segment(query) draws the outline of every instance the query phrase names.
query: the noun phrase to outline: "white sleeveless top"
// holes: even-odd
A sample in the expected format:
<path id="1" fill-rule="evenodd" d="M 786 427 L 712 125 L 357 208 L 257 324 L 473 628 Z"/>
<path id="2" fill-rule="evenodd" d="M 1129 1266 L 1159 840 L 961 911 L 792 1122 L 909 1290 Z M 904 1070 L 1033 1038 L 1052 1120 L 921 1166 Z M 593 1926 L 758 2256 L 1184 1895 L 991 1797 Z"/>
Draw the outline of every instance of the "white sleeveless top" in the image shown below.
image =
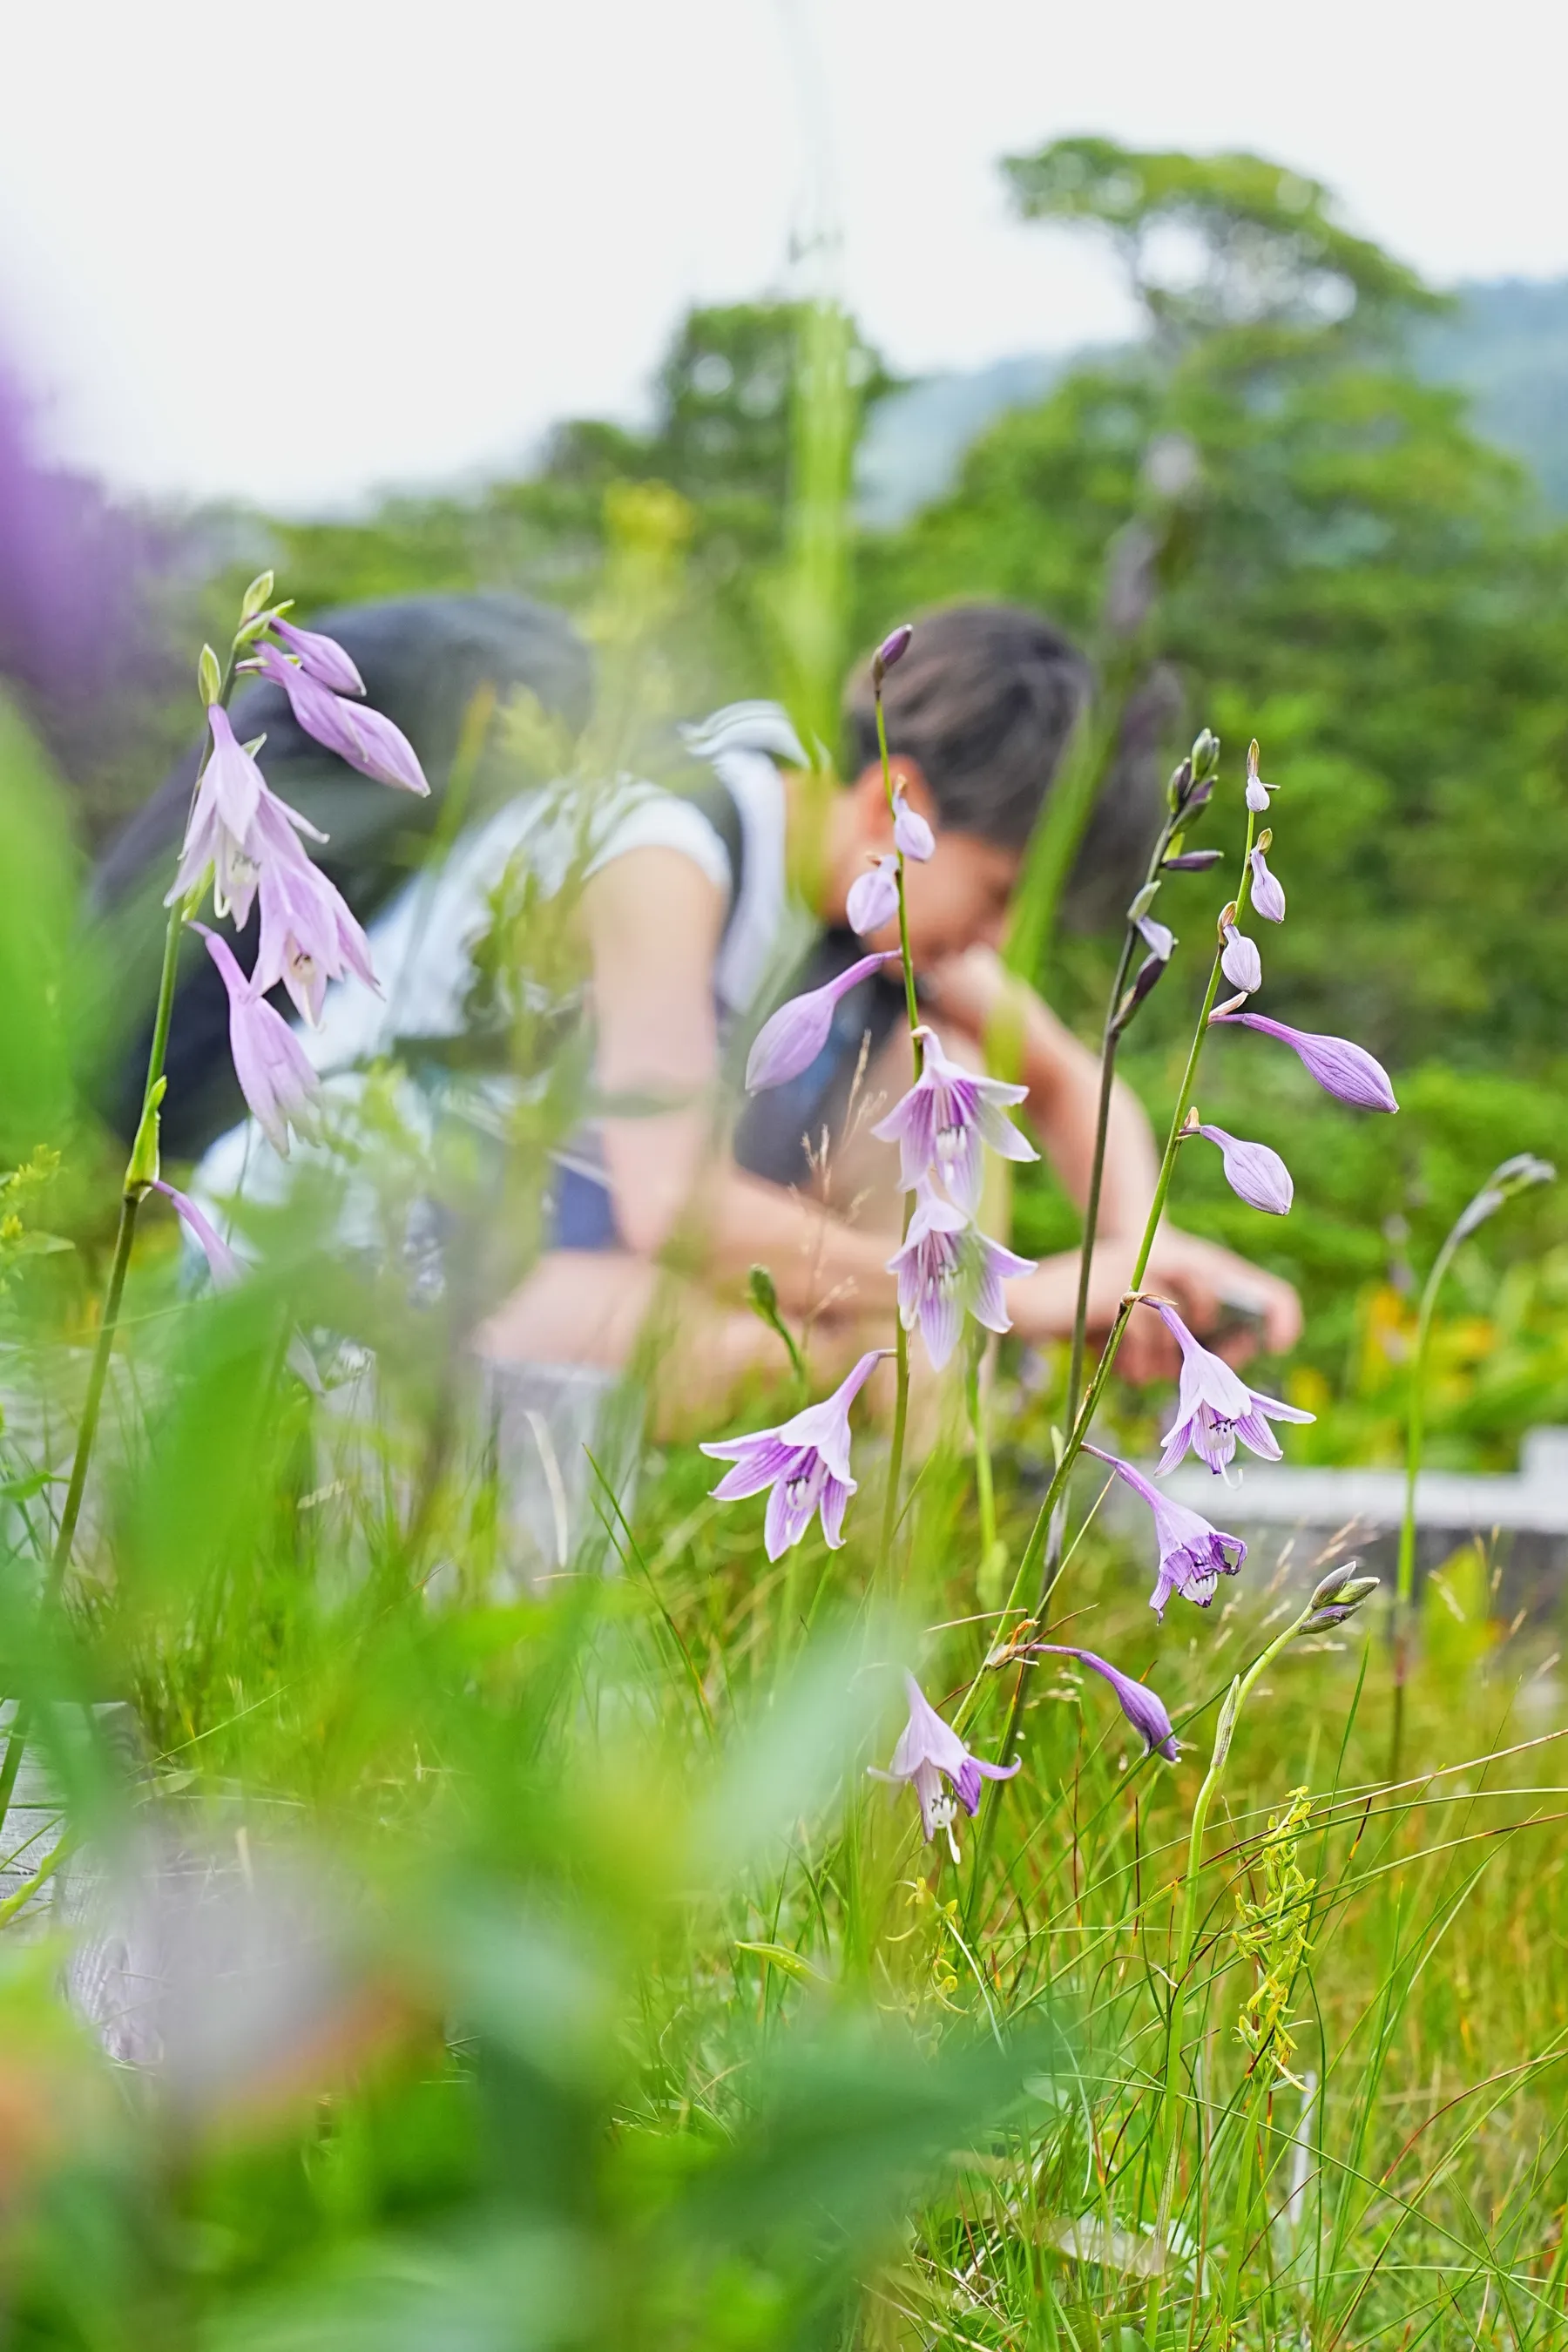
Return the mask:
<path id="1" fill-rule="evenodd" d="M 713 978 L 721 1026 L 747 1012 L 798 948 L 804 925 L 794 920 L 786 877 L 784 792 L 777 763 L 806 764 L 797 736 L 779 705 L 760 701 L 731 705 L 681 735 L 693 756 L 709 763 L 737 805 L 743 845 L 739 898 L 727 845 L 700 807 L 661 787 L 634 777 L 619 778 L 591 810 L 585 856 L 580 826 L 562 786 L 521 794 L 457 840 L 444 859 L 428 864 L 399 890 L 366 929 L 381 994 L 353 975 L 329 984 L 319 1028 L 293 1022 L 297 1035 L 335 1110 L 351 1112 L 369 1066 L 417 1039 L 446 1040 L 462 1035 L 477 949 L 491 924 L 494 885 L 510 861 L 525 856 L 549 895 L 563 887 L 574 865 L 584 881 L 633 850 L 665 846 L 689 857 L 726 897 L 726 918 Z M 192 1180 L 195 1197 L 218 1219 L 239 1197 L 272 1204 L 288 1193 L 289 1168 L 248 1117 L 212 1143 Z M 500 1073 L 470 1083 L 477 1098 L 489 1103 L 498 1134 L 517 1097 L 516 1080 Z M 411 1082 L 399 1103 L 415 1136 L 428 1140 L 431 1106 Z M 310 1160 L 314 1147 L 296 1140 L 293 1160 Z"/>

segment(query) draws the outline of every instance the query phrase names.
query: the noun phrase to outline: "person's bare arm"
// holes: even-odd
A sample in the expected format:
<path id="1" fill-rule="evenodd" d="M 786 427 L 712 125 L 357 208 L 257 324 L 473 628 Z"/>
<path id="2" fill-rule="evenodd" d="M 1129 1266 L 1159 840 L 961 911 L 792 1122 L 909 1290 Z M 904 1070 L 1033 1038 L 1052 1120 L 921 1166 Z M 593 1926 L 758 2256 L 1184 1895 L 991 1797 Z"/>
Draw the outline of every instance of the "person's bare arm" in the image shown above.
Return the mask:
<path id="1" fill-rule="evenodd" d="M 581 910 L 593 959 L 598 1085 L 602 1094 L 670 1107 L 601 1119 L 605 1161 L 621 1235 L 634 1254 L 652 1258 L 675 1242 L 690 1267 L 721 1283 L 741 1281 L 755 1261 L 768 1264 L 786 1311 L 808 1312 L 831 1296 L 867 1311 L 891 1306 L 895 1294 L 885 1236 L 858 1233 L 829 1212 L 740 1170 L 715 1150 L 718 1045 L 712 999 L 712 970 L 724 917 L 721 894 L 692 861 L 673 849 L 647 848 L 614 860 L 585 886 Z"/>

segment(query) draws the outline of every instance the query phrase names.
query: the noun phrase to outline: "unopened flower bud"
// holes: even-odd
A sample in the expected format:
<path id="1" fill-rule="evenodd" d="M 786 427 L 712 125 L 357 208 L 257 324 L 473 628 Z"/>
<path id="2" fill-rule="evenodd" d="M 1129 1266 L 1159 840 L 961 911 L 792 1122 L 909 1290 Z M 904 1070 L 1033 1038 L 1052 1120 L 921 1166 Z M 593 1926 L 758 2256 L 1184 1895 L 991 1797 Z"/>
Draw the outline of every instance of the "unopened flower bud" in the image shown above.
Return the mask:
<path id="1" fill-rule="evenodd" d="M 1353 1558 L 1330 1572 L 1321 1582 L 1311 1596 L 1310 1612 L 1300 1627 L 1302 1633 L 1324 1630 L 1345 1622 L 1376 1591 L 1379 1580 L 1376 1577 L 1355 1575 L 1360 1561 Z"/>
<path id="2" fill-rule="evenodd" d="M 1127 910 L 1127 919 L 1130 923 L 1135 923 L 1149 911 L 1158 894 L 1159 885 L 1156 880 L 1145 884 L 1135 896 Z"/>
<path id="3" fill-rule="evenodd" d="M 210 646 L 204 644 L 198 661 L 198 689 L 204 708 L 209 708 L 217 702 L 221 690 L 221 667 L 215 651 Z"/>
<path id="4" fill-rule="evenodd" d="M 1192 786 L 1193 777 L 1192 761 L 1189 758 L 1183 760 L 1173 772 L 1167 787 L 1167 803 L 1173 814 L 1182 809 Z"/>
<path id="5" fill-rule="evenodd" d="M 1217 849 L 1209 848 L 1181 852 L 1167 856 L 1163 862 L 1163 871 L 1198 872 L 1209 870 L 1223 859 L 1224 853 Z"/>
<path id="6" fill-rule="evenodd" d="M 243 598 L 240 616 L 242 624 L 254 618 L 267 604 L 272 593 L 275 577 L 272 570 L 267 570 L 254 579 L 247 590 Z"/>
<path id="7" fill-rule="evenodd" d="M 1315 1587 L 1310 1598 L 1310 1606 L 1315 1609 L 1326 1606 L 1339 1598 L 1346 1585 L 1353 1580 L 1360 1566 L 1359 1556 L 1353 1556 L 1333 1566 Z"/>
<path id="8" fill-rule="evenodd" d="M 883 641 L 872 656 L 871 670 L 873 687 L 879 689 L 885 673 L 901 658 L 912 639 L 913 633 L 912 625 L 903 624 L 895 628 Z"/>
<path id="9" fill-rule="evenodd" d="M 1194 740 L 1191 754 L 1192 770 L 1195 780 L 1212 779 L 1217 771 L 1221 749 L 1219 740 L 1209 729 L 1204 728 Z"/>

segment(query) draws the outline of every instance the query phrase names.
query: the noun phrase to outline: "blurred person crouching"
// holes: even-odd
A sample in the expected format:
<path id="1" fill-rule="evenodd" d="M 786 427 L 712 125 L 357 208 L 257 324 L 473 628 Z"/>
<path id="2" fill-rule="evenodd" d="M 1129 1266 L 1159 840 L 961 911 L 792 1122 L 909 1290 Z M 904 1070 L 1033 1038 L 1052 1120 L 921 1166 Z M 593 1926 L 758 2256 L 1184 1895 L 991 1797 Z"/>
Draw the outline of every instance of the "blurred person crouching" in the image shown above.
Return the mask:
<path id="1" fill-rule="evenodd" d="M 897 1149 L 870 1131 L 913 1076 L 900 987 L 875 977 L 841 998 L 827 1045 L 802 1076 L 730 1116 L 737 1056 L 772 1003 L 838 976 L 870 949 L 896 946 L 896 924 L 862 940 L 847 926 L 850 888 L 893 845 L 865 664 L 846 688 L 850 781 L 824 785 L 778 705 L 741 702 L 684 730 L 658 776 L 580 774 L 524 788 L 458 756 L 475 699 L 524 697 L 570 740 L 583 740 L 593 689 L 588 655 L 561 614 L 510 595 L 423 597 L 321 616 L 362 672 L 370 698 L 407 733 L 434 786 L 428 803 L 381 793 L 297 729 L 277 687 L 246 688 L 232 714 L 240 739 L 264 732 L 273 787 L 331 838 L 320 860 L 369 933 L 382 993 L 352 978 L 333 983 L 304 1048 L 339 1102 L 354 1102 L 377 1065 L 406 1072 L 416 1101 L 499 1137 L 545 1081 L 506 1066 L 517 1024 L 489 1022 L 508 928 L 525 936 L 564 905 L 583 984 L 554 998 L 551 1050 L 584 1070 L 574 1124 L 553 1137 L 537 1242 L 510 1271 L 506 1251 L 466 1256 L 451 1216 L 401 1237 L 406 1258 L 431 1257 L 437 1285 L 467 1263 L 461 1318 L 500 1414 L 502 1452 L 539 1451 L 543 1552 L 565 1559 L 583 1511 L 584 1465 L 609 1390 L 634 1365 L 651 1388 L 656 1427 L 714 1426 L 742 1386 L 777 1369 L 778 1342 L 742 1302 L 749 1269 L 762 1263 L 824 1378 L 889 1333 L 901 1207 Z M 1029 835 L 1091 688 L 1087 661 L 1053 625 L 1016 607 L 967 605 L 926 617 L 884 690 L 895 786 L 937 837 L 941 856 L 908 867 L 908 920 L 921 1006 L 952 1057 L 980 1065 L 988 1029 L 1005 1017 L 1019 1040 L 1024 1118 L 1075 1203 L 1082 1204 L 1092 1152 L 1100 1067 L 1038 997 L 1006 974 L 999 952 Z M 223 984 L 199 955 L 182 975 L 171 1035 L 164 1147 L 200 1162 L 194 1190 L 218 1212 L 283 1196 L 289 1172 L 240 1108 L 226 1051 Z M 1158 816 L 1158 778 L 1150 710 L 1135 705 L 1068 890 L 1079 912 L 1112 912 L 1131 887 Z M 1213 1244 L 1163 1227 L 1146 1277 L 1204 1334 L 1242 1309 L 1271 1350 L 1294 1343 L 1300 1313 L 1289 1286 Z M 1142 1110 L 1117 1084 L 1090 1290 L 1090 1336 L 1106 1330 L 1128 1280 L 1154 1188 L 1158 1156 Z M 98 902 L 111 919 L 164 887 L 191 786 L 183 769 L 136 819 L 99 871 Z M 1005 1286 L 1013 1328 L 1037 1346 L 1071 1330 L 1078 1258 L 1066 1252 Z M 1119 1362 L 1134 1380 L 1165 1374 L 1169 1343 L 1131 1329 Z M 130 1132 L 146 1040 L 132 1036 L 116 1117 Z"/>

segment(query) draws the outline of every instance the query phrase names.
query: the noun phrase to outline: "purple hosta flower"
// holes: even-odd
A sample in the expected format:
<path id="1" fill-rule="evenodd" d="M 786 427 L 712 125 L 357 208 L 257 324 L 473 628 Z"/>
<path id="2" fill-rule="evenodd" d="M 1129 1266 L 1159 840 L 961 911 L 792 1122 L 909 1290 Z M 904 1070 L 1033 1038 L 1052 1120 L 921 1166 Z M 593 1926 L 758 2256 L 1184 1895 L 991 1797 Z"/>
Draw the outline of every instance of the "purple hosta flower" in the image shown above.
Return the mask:
<path id="1" fill-rule="evenodd" d="M 1353 1042 L 1332 1035 L 1304 1032 L 1263 1015 L 1248 1013 L 1215 1013 L 1210 1021 L 1226 1025 L 1242 1024 L 1281 1041 L 1298 1055 L 1308 1071 L 1324 1089 L 1350 1106 L 1393 1113 L 1399 1108 L 1387 1074 L 1373 1055 Z"/>
<path id="2" fill-rule="evenodd" d="M 927 1178 L 916 1186 L 917 1204 L 902 1245 L 887 1265 L 897 1274 L 899 1309 L 906 1331 L 919 1323 L 932 1368 L 940 1372 L 956 1347 L 965 1310 L 989 1329 L 1000 1333 L 1012 1328 L 1001 1287 L 1005 1279 L 1034 1272 L 1035 1265 L 979 1232 L 969 1216 L 939 1195 Z"/>
<path id="3" fill-rule="evenodd" d="M 1103 1462 L 1148 1503 L 1153 1515 L 1159 1552 L 1158 1574 L 1150 1604 L 1161 1619 L 1173 1591 L 1205 1608 L 1212 1601 L 1219 1576 L 1237 1574 L 1247 1555 L 1247 1545 L 1241 1538 L 1215 1528 L 1200 1515 L 1164 1495 L 1129 1464 L 1087 1443 L 1080 1450 Z"/>
<path id="4" fill-rule="evenodd" d="M 930 1843 L 940 1831 L 945 1834 L 954 1863 L 961 1859 L 952 1832 L 956 1798 L 972 1818 L 978 1811 L 983 1779 L 1010 1779 L 1020 1768 L 1019 1759 L 1006 1766 L 987 1763 L 973 1755 L 960 1738 L 928 1702 L 912 1675 L 905 1674 L 910 1714 L 888 1769 L 868 1768 L 873 1776 L 886 1781 L 912 1783 L 919 1801 L 925 1840 Z"/>
<path id="5" fill-rule="evenodd" d="M 1149 1299 L 1181 1348 L 1182 1360 L 1176 1420 L 1162 1440 L 1165 1449 L 1158 1468 L 1162 1475 L 1176 1466 L 1189 1448 L 1216 1475 L 1234 1459 L 1237 1438 L 1261 1459 L 1279 1460 L 1281 1449 L 1269 1425 L 1271 1419 L 1306 1424 L 1316 1416 L 1256 1391 L 1221 1358 L 1201 1345 L 1172 1306 Z"/>
<path id="6" fill-rule="evenodd" d="M 934 854 L 935 843 L 931 827 L 925 818 L 909 806 L 901 787 L 897 787 L 893 793 L 894 840 L 897 850 L 908 860 L 919 863 L 928 862 Z"/>
<path id="7" fill-rule="evenodd" d="M 751 1048 L 745 1076 L 746 1091 L 753 1093 L 789 1082 L 810 1066 L 827 1041 L 835 1010 L 840 999 L 897 954 L 896 950 L 868 954 L 819 988 L 800 994 L 778 1007 L 761 1028 Z"/>
<path id="8" fill-rule="evenodd" d="M 883 641 L 872 656 L 871 667 L 874 684 L 879 687 L 883 674 L 902 657 L 912 639 L 913 629 L 911 625 L 904 624 L 897 626 Z"/>
<path id="9" fill-rule="evenodd" d="M 1206 848 L 1182 852 L 1167 856 L 1163 862 L 1163 870 L 1190 872 L 1207 871 L 1222 860 L 1224 853 L 1217 849 Z"/>
<path id="10" fill-rule="evenodd" d="M 1106 1679 L 1112 1688 L 1124 1717 L 1142 1738 L 1144 1754 L 1157 1753 L 1173 1764 L 1179 1759 L 1180 1749 L 1167 1709 L 1156 1691 L 1127 1675 L 1100 1655 L 1074 1646 L 1031 1642 L 1024 1646 L 1022 1654 L 1032 1657 L 1043 1654 L 1070 1655 Z"/>
<path id="11" fill-rule="evenodd" d="M 1220 960 L 1222 972 L 1232 987 L 1245 994 L 1255 992 L 1262 986 L 1262 970 L 1259 951 L 1255 942 L 1240 932 L 1233 922 L 1224 925 L 1225 946 Z"/>
<path id="12" fill-rule="evenodd" d="M 1251 903 L 1259 917 L 1275 923 L 1282 922 L 1286 913 L 1286 899 L 1283 888 L 1268 866 L 1264 849 L 1259 845 L 1249 854 L 1252 877 Z"/>
<path id="13" fill-rule="evenodd" d="M 247 925 L 263 869 L 278 857 L 302 857 L 296 835 L 306 835 L 320 843 L 327 838 L 268 789 L 254 759 L 237 742 L 226 715 L 216 707 L 212 713 L 215 750 L 195 796 L 174 881 L 163 903 L 169 904 L 201 886 L 209 867 L 212 871 L 215 908 L 220 917 L 231 914 L 237 929 Z M 208 783 L 221 764 L 221 776 L 209 792 Z"/>
<path id="14" fill-rule="evenodd" d="M 1270 1148 L 1253 1141 L 1237 1139 L 1215 1125 L 1201 1124 L 1194 1131 L 1221 1149 L 1226 1179 L 1237 1196 L 1257 1209 L 1271 1214 L 1288 1214 L 1293 1202 L 1293 1181 L 1285 1161 Z"/>
<path id="15" fill-rule="evenodd" d="M 174 882 L 164 902 L 169 904 L 199 886 L 209 866 L 215 870 L 215 899 L 220 916 L 235 908 L 237 925 L 247 920 L 256 884 L 256 869 L 246 847 L 266 786 L 256 760 L 237 741 L 226 712 L 216 703 L 207 710 L 212 746 L 193 802 Z"/>
<path id="16" fill-rule="evenodd" d="M 1135 928 L 1154 957 L 1162 963 L 1168 961 L 1173 950 L 1176 940 L 1170 927 L 1148 915 L 1142 915 L 1136 919 Z"/>
<path id="17" fill-rule="evenodd" d="M 285 826 L 279 854 L 268 858 L 259 871 L 260 938 L 252 986 L 263 994 L 280 980 L 304 1019 L 319 1026 L 328 982 L 352 971 L 374 990 L 377 987 L 368 940 L 337 888 L 306 856 Z"/>
<path id="18" fill-rule="evenodd" d="M 842 1546 L 842 1524 L 848 1496 L 858 1489 L 850 1470 L 849 1405 L 887 1349 L 864 1354 L 834 1394 L 777 1427 L 727 1441 L 705 1443 L 700 1449 L 710 1456 L 735 1463 L 711 1492 L 718 1500 L 740 1499 L 771 1487 L 763 1539 L 770 1560 L 800 1541 L 818 1510 L 825 1539 L 831 1549 Z"/>
<path id="19" fill-rule="evenodd" d="M 342 699 L 305 669 L 288 660 L 271 646 L 262 645 L 256 660 L 263 676 L 287 692 L 295 719 L 305 731 L 352 767 L 380 782 L 424 796 L 430 788 L 411 743 L 397 727 L 379 712 Z"/>
<path id="20" fill-rule="evenodd" d="M 279 616 L 269 625 L 299 662 L 305 674 L 337 694 L 362 697 L 365 694 L 363 680 L 347 652 L 331 636 L 301 628 Z"/>
<path id="21" fill-rule="evenodd" d="M 299 1126 L 300 1110 L 319 1090 L 319 1077 L 286 1020 L 244 974 L 226 940 L 201 924 L 195 924 L 226 987 L 229 1003 L 231 1051 L 237 1077 L 248 1107 L 279 1155 L 288 1156 L 289 1122 Z"/>
<path id="22" fill-rule="evenodd" d="M 972 1213 L 978 1204 L 983 1181 L 982 1146 L 988 1143 L 1000 1156 L 1020 1161 L 1036 1160 L 1038 1155 L 1001 1108 L 1026 1099 L 1027 1087 L 973 1074 L 947 1057 L 934 1031 L 923 1025 L 915 1032 L 923 1044 L 923 1066 L 920 1078 L 871 1132 L 880 1139 L 898 1142 L 900 1150 L 900 1187 L 913 1191 L 928 1174 L 935 1173 L 963 1209 Z"/>
<path id="23" fill-rule="evenodd" d="M 899 860 L 893 854 L 879 858 L 871 869 L 858 877 L 849 888 L 847 898 L 847 917 L 851 929 L 861 937 L 872 935 L 896 918 L 899 905 L 897 877 Z"/>
<path id="24" fill-rule="evenodd" d="M 242 1277 L 240 1262 L 231 1246 L 217 1232 L 203 1211 L 184 1193 L 160 1179 L 153 1181 L 153 1188 L 169 1201 L 204 1253 L 215 1288 L 222 1290 L 232 1286 Z"/>
<path id="25" fill-rule="evenodd" d="M 1250 744 L 1247 757 L 1246 802 L 1247 808 L 1255 814 L 1266 814 L 1269 806 L 1269 795 L 1277 787 L 1261 779 L 1258 773 L 1259 746 L 1255 739 Z"/>

